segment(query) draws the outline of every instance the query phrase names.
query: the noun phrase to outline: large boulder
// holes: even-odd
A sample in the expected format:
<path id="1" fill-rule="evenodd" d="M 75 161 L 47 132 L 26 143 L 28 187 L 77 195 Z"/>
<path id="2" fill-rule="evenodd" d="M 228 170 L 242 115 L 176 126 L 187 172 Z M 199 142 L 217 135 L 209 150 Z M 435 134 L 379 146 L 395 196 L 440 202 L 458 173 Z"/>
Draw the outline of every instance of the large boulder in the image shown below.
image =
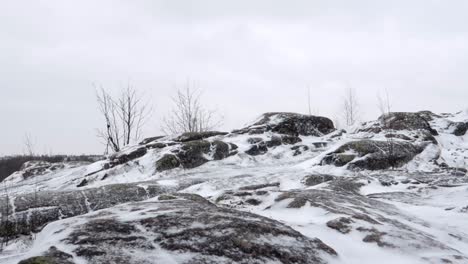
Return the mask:
<path id="1" fill-rule="evenodd" d="M 360 140 L 346 143 L 334 151 L 326 155 L 323 159 L 321 163 L 323 165 L 331 164 L 337 166 L 341 166 L 348 165 L 348 168 L 353 169 L 357 169 L 378 170 L 402 166 L 413 159 L 418 154 L 424 150 L 427 144 L 414 144 L 406 142 L 388 141 Z"/>
<path id="2" fill-rule="evenodd" d="M 321 136 L 333 132 L 335 129 L 332 121 L 325 117 L 298 114 L 296 113 L 288 113 L 280 112 L 278 113 L 269 113 L 263 114 L 259 120 L 253 124 L 243 129 L 234 131 L 234 133 L 242 133 L 257 134 L 269 131 L 294 136 L 302 135 L 303 136 Z"/>
<path id="3" fill-rule="evenodd" d="M 68 251 L 63 253 L 77 256 L 91 264 L 100 263 L 137 263 L 141 264 L 152 263 L 179 263 L 194 264 L 217 263 L 283 263 L 288 264 L 327 263 L 324 257 L 330 258 L 336 255 L 335 251 L 318 239 L 312 239 L 276 221 L 250 213 L 215 206 L 199 196 L 194 195 L 174 194 L 158 201 L 132 203 L 105 210 L 74 219 L 68 219 L 47 228 L 54 245 Z"/>
<path id="4" fill-rule="evenodd" d="M 468 129 L 468 123 L 460 122 L 454 122 L 449 125 L 449 129 L 451 132 L 453 134 L 457 136 L 461 136 L 465 135 Z"/>
<path id="5" fill-rule="evenodd" d="M 393 112 L 380 116 L 378 119 L 384 129 L 399 130 L 424 130 L 429 132 L 433 135 L 438 135 L 437 131 L 432 128 L 428 121 L 428 114 L 424 112 L 415 112 L 417 113 L 409 112 Z"/>

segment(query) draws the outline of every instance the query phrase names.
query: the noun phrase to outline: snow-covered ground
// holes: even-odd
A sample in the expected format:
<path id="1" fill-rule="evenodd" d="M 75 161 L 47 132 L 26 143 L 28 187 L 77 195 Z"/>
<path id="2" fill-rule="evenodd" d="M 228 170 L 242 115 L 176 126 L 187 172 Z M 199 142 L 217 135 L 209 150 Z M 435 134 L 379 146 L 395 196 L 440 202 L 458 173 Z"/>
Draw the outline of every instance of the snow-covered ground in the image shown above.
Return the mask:
<path id="1" fill-rule="evenodd" d="M 103 170 L 107 161 L 101 161 L 85 166 L 71 167 L 27 179 L 16 173 L 5 180 L 5 185 L 0 194 L 4 198 L 6 191 L 11 198 L 36 191 L 68 191 L 89 189 L 113 184 L 150 182 L 165 186 L 179 186 L 178 192 L 197 194 L 220 206 L 252 213 L 276 220 L 289 226 L 310 238 L 318 238 L 337 252 L 338 257 L 325 257 L 329 263 L 365 264 L 378 262 L 383 264 L 398 263 L 468 263 L 468 175 L 447 170 L 440 170 L 433 160 L 454 168 L 467 168 L 468 154 L 468 133 L 463 136 L 456 136 L 450 133 L 448 122 L 468 122 L 468 111 L 447 115 L 431 122 L 431 126 L 438 131 L 437 145 L 431 145 L 407 164 L 397 169 L 381 171 L 354 171 L 341 167 L 320 164 L 325 155 L 335 150 L 344 143 L 370 137 L 374 140 L 386 140 L 382 134 L 365 132 L 354 132 L 335 137 L 300 136 L 302 142 L 294 144 L 308 146 L 309 150 L 295 156 L 290 145 L 283 144 L 270 149 L 263 155 L 253 156 L 243 153 L 251 147 L 247 140 L 255 136 L 267 141 L 275 133 L 268 132 L 254 136 L 246 134 L 219 136 L 208 139 L 213 141 L 218 139 L 238 145 L 238 154 L 191 169 L 178 168 L 161 172 L 156 171 L 156 163 L 163 155 L 171 152 L 176 146 L 159 149 L 151 149 L 143 156 L 112 168 Z M 35 236 L 34 241 L 24 237 L 11 242 L 0 255 L 0 263 L 15 263 L 28 257 L 39 255 L 53 245 L 64 245 L 60 242 L 66 234 L 54 235 L 56 228 L 67 228 L 66 223 L 84 221 L 82 217 L 73 217 L 51 223 Z M 321 201 L 307 200 L 304 206 L 297 207 L 289 206 L 293 198 L 281 199 L 282 195 L 291 193 L 312 195 L 323 194 L 331 196 Z M 341 217 L 352 218 L 349 232 L 343 233 L 329 227 L 327 223 Z M 303 180 L 307 175 L 334 175 L 333 181 L 307 187 Z M 348 180 L 361 185 L 357 193 L 340 192 L 333 184 L 340 180 Z M 185 255 L 175 256 L 161 250 L 159 257 L 170 263 L 181 263 L 191 256 Z M 349 203 L 333 197 L 334 193 L 349 198 Z M 355 212 L 361 212 L 375 221 L 357 217 Z M 375 240 L 365 241 L 369 234 L 379 236 Z M 88 263 L 83 259 L 75 256 L 75 263 Z M 266 186 L 252 189 L 244 187 L 262 184 Z M 85 186 L 78 187 L 85 177 L 88 181 Z M 69 253 L 74 249 L 59 248 Z M 414 132 L 402 132 L 411 137 Z M 188 181 L 196 184 L 185 186 Z M 326 141 L 326 145 L 314 144 Z"/>

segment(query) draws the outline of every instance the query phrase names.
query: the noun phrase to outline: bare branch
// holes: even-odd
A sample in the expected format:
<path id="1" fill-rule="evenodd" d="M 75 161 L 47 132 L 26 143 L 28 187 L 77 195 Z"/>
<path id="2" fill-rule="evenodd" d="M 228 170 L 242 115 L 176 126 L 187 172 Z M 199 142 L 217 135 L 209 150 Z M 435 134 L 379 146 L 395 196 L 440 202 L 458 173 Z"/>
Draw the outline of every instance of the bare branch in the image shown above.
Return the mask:
<path id="1" fill-rule="evenodd" d="M 126 88 L 122 90 L 119 97 L 115 99 L 102 88 L 96 89 L 96 96 L 99 108 L 105 122 L 105 129 L 98 130 L 98 137 L 105 140 L 103 143 L 106 145 L 106 154 L 109 147 L 115 152 L 119 152 L 121 148 L 130 144 L 140 139 L 142 127 L 149 118 L 150 114 L 148 104 L 142 100 L 142 96 L 138 94 L 136 90 L 129 84 Z"/>
<path id="2" fill-rule="evenodd" d="M 353 88 L 348 88 L 344 97 L 343 98 L 342 113 L 345 123 L 347 126 L 351 126 L 355 124 L 358 120 L 359 112 L 359 106 L 357 98 L 355 92 Z"/>
<path id="3" fill-rule="evenodd" d="M 187 132 L 201 132 L 215 129 L 222 124 L 222 118 L 218 116 L 216 111 L 207 109 L 201 104 L 201 92 L 197 89 L 193 89 L 189 82 L 183 89 L 177 90 L 177 94 L 172 99 L 174 106 L 169 115 L 164 118 L 162 128 L 163 132 L 167 134 L 177 134 Z"/>

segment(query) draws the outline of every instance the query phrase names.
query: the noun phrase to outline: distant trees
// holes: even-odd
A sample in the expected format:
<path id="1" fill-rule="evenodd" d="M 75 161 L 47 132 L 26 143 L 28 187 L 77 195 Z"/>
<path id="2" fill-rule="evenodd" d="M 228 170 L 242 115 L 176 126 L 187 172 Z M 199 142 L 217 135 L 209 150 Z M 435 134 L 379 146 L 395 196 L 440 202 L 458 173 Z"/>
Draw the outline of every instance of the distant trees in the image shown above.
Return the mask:
<path id="1" fill-rule="evenodd" d="M 342 107 L 342 113 L 341 111 L 346 126 L 351 126 L 355 124 L 358 120 L 359 116 L 359 106 L 356 94 L 354 89 L 349 87 L 346 91 L 344 98 L 343 96 Z"/>
<path id="2" fill-rule="evenodd" d="M 104 129 L 98 129 L 98 136 L 102 139 L 106 146 L 106 154 L 111 149 L 112 151 L 117 152 L 123 147 L 131 143 L 140 139 L 143 125 L 149 118 L 151 111 L 147 102 L 143 101 L 143 97 L 130 85 L 126 88 L 121 90 L 119 97 L 113 97 L 103 88 L 96 89 L 96 97 L 99 109 L 104 119 Z"/>
<path id="3" fill-rule="evenodd" d="M 222 118 L 218 115 L 216 111 L 205 108 L 201 101 L 201 97 L 202 93 L 197 89 L 192 87 L 188 82 L 185 87 L 177 90 L 176 96 L 172 99 L 174 106 L 170 113 L 163 120 L 162 129 L 165 134 L 177 134 L 187 132 L 201 132 L 213 130 L 222 124 Z"/>

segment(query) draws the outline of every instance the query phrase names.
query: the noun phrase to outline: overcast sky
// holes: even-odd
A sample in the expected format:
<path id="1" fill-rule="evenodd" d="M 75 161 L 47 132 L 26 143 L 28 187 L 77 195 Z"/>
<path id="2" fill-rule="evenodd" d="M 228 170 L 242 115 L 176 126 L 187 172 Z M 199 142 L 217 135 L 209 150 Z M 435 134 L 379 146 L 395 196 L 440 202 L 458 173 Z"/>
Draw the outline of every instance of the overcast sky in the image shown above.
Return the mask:
<path id="1" fill-rule="evenodd" d="M 144 131 L 147 136 L 160 134 L 159 121 L 170 109 L 170 98 L 188 78 L 195 81 L 204 92 L 204 101 L 207 106 L 218 109 L 225 117 L 223 130 L 235 129 L 267 111 L 286 111 L 307 113 L 307 87 L 310 87 L 314 111 L 331 118 L 338 116 L 341 98 L 347 86 L 356 89 L 363 120 L 377 118 L 376 93 L 388 89 L 394 111 L 412 111 L 428 109 L 438 112 L 455 112 L 468 107 L 468 0 L 408 0 L 374 1 L 348 0 L 298 1 L 248 0 L 244 1 L 120 0 L 30 0 L 5 0 L 0 2 L 0 155 L 22 153 L 24 133 L 31 133 L 38 152 L 65 153 L 100 153 L 103 149 L 96 137 L 95 129 L 102 126 L 95 102 L 93 83 L 98 83 L 114 93 L 129 82 L 152 102 L 155 113 Z"/>

